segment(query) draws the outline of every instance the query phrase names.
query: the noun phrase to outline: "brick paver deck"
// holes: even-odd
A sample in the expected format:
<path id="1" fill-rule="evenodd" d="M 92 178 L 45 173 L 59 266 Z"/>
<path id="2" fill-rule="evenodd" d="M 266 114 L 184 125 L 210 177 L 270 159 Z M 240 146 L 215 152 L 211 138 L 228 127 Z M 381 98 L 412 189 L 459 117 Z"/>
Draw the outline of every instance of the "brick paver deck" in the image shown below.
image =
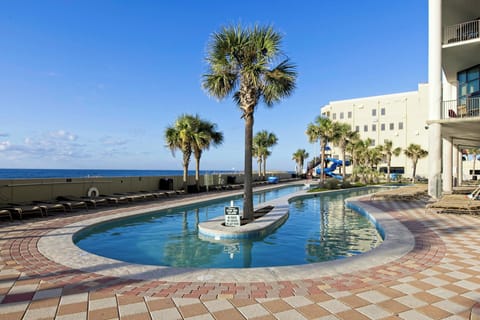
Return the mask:
<path id="1" fill-rule="evenodd" d="M 46 258 L 38 251 L 37 244 L 41 237 L 58 228 L 99 215 L 112 214 L 119 211 L 133 209 L 124 207 L 93 212 L 61 215 L 44 219 L 32 219 L 11 223 L 5 220 L 0 222 L 0 319 L 189 319 L 193 320 L 212 319 L 222 320 L 249 319 L 468 319 L 475 304 L 480 301 L 480 220 L 477 216 L 425 214 L 425 203 L 418 201 L 389 201 L 364 199 L 363 201 L 388 213 L 407 227 L 415 238 L 415 246 L 409 253 L 391 263 L 335 276 L 291 281 L 218 283 L 214 282 L 171 282 L 158 279 L 136 280 L 71 269 Z"/>

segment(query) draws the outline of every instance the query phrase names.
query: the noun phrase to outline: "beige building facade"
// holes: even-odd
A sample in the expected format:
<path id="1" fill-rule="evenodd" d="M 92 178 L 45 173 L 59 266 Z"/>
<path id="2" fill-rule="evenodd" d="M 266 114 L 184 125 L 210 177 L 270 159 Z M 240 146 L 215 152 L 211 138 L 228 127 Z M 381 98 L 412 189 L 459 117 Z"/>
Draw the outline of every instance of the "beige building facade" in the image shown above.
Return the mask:
<path id="1" fill-rule="evenodd" d="M 412 177 L 413 170 L 412 161 L 403 154 L 403 150 L 411 143 L 419 144 L 424 150 L 428 150 L 428 127 L 426 123 L 428 112 L 428 85 L 420 84 L 417 91 L 398 93 L 345 100 L 333 101 L 321 108 L 321 114 L 331 119 L 331 120 L 350 124 L 352 130 L 359 132 L 361 139 L 369 138 L 373 141 L 372 146 L 384 145 L 385 140 L 391 140 L 394 148 L 399 147 L 403 149 L 399 157 L 392 157 L 392 172 L 399 173 L 406 177 Z M 428 160 L 425 158 L 418 161 L 416 175 L 422 177 L 428 177 Z M 341 150 L 331 145 L 333 158 L 339 158 Z M 381 163 L 378 168 L 382 172 L 386 172 L 386 163 Z"/>

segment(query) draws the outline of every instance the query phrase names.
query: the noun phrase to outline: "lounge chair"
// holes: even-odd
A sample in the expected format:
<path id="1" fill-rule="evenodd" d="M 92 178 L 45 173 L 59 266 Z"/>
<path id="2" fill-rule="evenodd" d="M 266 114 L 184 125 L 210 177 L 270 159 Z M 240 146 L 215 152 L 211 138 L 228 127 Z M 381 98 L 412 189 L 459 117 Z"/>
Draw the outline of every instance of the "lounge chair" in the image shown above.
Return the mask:
<path id="1" fill-rule="evenodd" d="M 166 191 L 160 190 L 156 190 L 158 191 L 140 191 L 141 194 L 147 194 L 152 196 L 157 199 L 166 197 L 167 196 L 165 192 Z"/>
<path id="2" fill-rule="evenodd" d="M 473 214 L 480 214 L 480 202 L 479 198 L 480 192 L 480 185 L 470 195 L 463 195 L 457 194 L 447 195 L 443 196 L 440 200 L 430 204 L 426 205 L 426 212 L 433 211 L 437 213 L 449 213 L 466 214 L 464 213 Z"/>
<path id="3" fill-rule="evenodd" d="M 47 216 L 49 212 L 56 211 L 60 211 L 66 214 L 66 206 L 63 204 L 57 202 L 57 203 L 52 202 L 48 201 L 33 201 L 32 203 L 41 207 L 44 212 L 45 216 Z"/>
<path id="4" fill-rule="evenodd" d="M 45 204 L 53 205 L 58 204 L 56 205 L 61 205 L 66 209 L 65 212 L 66 214 L 66 211 L 72 212 L 74 208 L 79 208 L 86 209 L 88 212 L 88 206 L 86 202 L 82 200 L 83 201 L 65 200 L 61 200 L 57 199 L 55 202 L 51 201 L 34 201 L 35 203 L 40 205 Z"/>
<path id="5" fill-rule="evenodd" d="M 0 216 L 4 216 L 5 215 L 9 217 L 10 221 L 12 221 L 13 220 L 12 215 L 10 210 L 6 209 L 0 209 Z"/>
<path id="6" fill-rule="evenodd" d="M 108 204 L 108 200 L 104 198 L 100 198 L 98 197 L 94 198 L 84 197 L 78 197 L 70 195 L 66 195 L 68 196 L 59 196 L 58 195 L 57 200 L 61 202 L 66 201 L 64 202 L 82 203 L 82 202 L 86 204 L 88 206 L 89 205 L 94 208 L 98 205 L 104 204 Z"/>
<path id="7" fill-rule="evenodd" d="M 427 197 L 427 185 L 413 185 L 394 189 L 381 191 L 374 193 L 371 197 L 371 199 L 394 200 L 401 200 L 405 201 L 412 200 L 418 200 L 424 197 Z"/>
<path id="8" fill-rule="evenodd" d="M 39 213 L 42 218 L 44 215 L 44 211 L 41 206 L 35 205 L 31 205 L 15 203 L 9 203 L 7 209 L 12 212 L 16 212 L 19 216 L 20 219 L 23 219 L 23 215 L 26 214 L 32 214 Z"/>
<path id="9" fill-rule="evenodd" d="M 115 195 L 100 195 L 101 198 L 106 198 L 109 203 L 113 203 L 116 205 L 117 205 L 123 202 L 123 203 L 127 203 L 132 201 L 132 197 L 130 197 L 122 195 L 118 195 L 114 194 Z"/>

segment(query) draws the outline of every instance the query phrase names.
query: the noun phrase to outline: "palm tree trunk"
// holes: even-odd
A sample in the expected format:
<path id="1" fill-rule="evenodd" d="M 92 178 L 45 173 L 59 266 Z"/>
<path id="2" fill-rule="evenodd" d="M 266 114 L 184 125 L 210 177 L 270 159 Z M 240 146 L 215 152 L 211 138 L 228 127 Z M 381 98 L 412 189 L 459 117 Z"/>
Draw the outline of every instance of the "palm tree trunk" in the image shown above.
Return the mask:
<path id="1" fill-rule="evenodd" d="M 321 169 L 322 167 L 321 174 L 321 182 L 323 183 L 325 180 L 325 175 L 324 171 L 325 167 L 325 151 L 326 143 L 324 147 L 322 142 L 320 147 L 321 149 Z"/>
<path id="2" fill-rule="evenodd" d="M 253 128 L 254 120 L 253 113 L 246 113 L 244 119 L 245 117 L 245 145 L 244 168 L 244 186 L 243 213 L 245 218 L 249 220 L 253 220 L 253 201 L 252 178 L 252 154 L 253 132 Z"/>
<path id="3" fill-rule="evenodd" d="M 187 182 L 188 178 L 188 168 L 190 160 L 190 154 L 187 154 L 187 152 L 184 152 L 183 157 L 183 188 L 185 192 L 188 192 Z"/>
<path id="4" fill-rule="evenodd" d="M 264 158 L 263 161 L 263 178 L 264 178 L 263 180 L 267 179 L 266 178 L 266 158 Z"/>
<path id="5" fill-rule="evenodd" d="M 261 162 L 261 158 L 260 156 L 257 160 L 258 170 L 258 176 L 260 177 L 262 176 L 261 172 L 262 173 L 261 169 L 261 165 L 262 161 Z"/>
<path id="6" fill-rule="evenodd" d="M 188 174 L 188 164 L 185 164 L 184 162 L 183 169 L 183 188 L 186 193 L 188 190 L 187 184 Z"/>
<path id="7" fill-rule="evenodd" d="M 200 190 L 200 184 L 199 179 L 200 179 L 199 175 L 200 167 L 200 158 L 197 158 L 196 156 L 196 170 L 195 175 L 196 189 L 198 193 Z"/>
<path id="8" fill-rule="evenodd" d="M 389 156 L 387 159 L 387 181 L 389 184 L 390 180 L 391 164 L 391 160 Z"/>
<path id="9" fill-rule="evenodd" d="M 343 181 L 345 181 L 346 177 L 346 162 L 345 160 L 346 156 L 346 152 L 344 148 L 342 150 L 342 173 Z"/>
<path id="10" fill-rule="evenodd" d="M 413 163 L 413 170 L 412 183 L 415 183 L 415 179 L 416 171 L 417 161 L 419 160 L 415 160 Z"/>

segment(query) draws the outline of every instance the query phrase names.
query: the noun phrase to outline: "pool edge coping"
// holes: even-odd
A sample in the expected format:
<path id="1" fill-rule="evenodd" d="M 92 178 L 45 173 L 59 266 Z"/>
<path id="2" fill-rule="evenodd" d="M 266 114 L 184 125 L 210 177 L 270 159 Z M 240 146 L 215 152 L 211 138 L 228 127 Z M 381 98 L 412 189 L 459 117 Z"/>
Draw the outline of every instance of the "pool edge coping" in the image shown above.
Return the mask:
<path id="1" fill-rule="evenodd" d="M 73 243 L 73 235 L 82 229 L 93 224 L 149 212 L 156 210 L 155 207 L 140 209 L 133 208 L 128 212 L 120 212 L 89 219 L 87 215 L 85 220 L 63 226 L 46 234 L 38 240 L 38 251 L 49 259 L 55 262 L 73 269 L 126 279 L 141 280 L 180 281 L 239 282 L 277 281 L 310 279 L 339 274 L 353 272 L 385 264 L 400 258 L 412 250 L 414 245 L 414 238 L 405 226 L 388 214 L 360 200 L 363 196 L 346 199 L 349 205 L 364 211 L 375 219 L 385 232 L 385 239 L 379 246 L 365 253 L 339 260 L 301 265 L 274 267 L 250 268 L 178 268 L 162 266 L 141 265 L 119 261 L 95 255 L 82 250 Z M 272 203 L 284 203 L 288 211 L 288 200 L 300 196 L 311 196 L 305 191 L 301 191 L 261 204 L 262 207 Z M 194 199 L 191 204 L 195 203 Z"/>

